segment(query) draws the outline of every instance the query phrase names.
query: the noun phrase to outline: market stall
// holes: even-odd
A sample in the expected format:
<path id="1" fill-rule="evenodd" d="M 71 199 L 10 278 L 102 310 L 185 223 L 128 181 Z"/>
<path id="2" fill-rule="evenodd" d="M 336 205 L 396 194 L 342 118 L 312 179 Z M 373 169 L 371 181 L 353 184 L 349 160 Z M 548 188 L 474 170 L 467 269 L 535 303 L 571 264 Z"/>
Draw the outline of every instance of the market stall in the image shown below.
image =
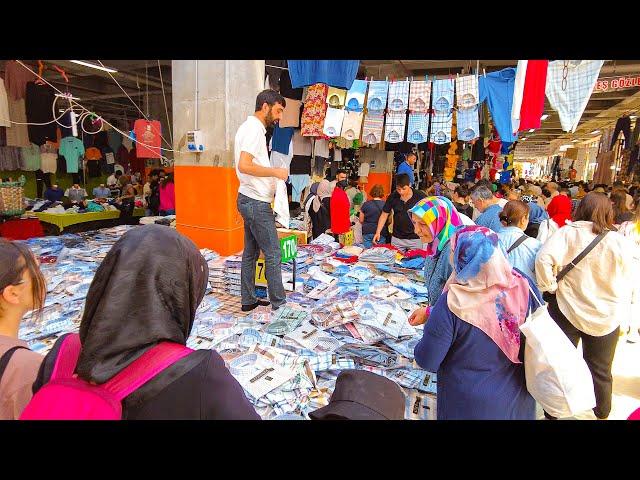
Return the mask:
<path id="1" fill-rule="evenodd" d="M 65 230 L 69 231 L 68 227 L 83 224 L 92 224 L 85 228 L 88 230 L 99 228 L 94 222 L 106 222 L 121 219 L 121 212 L 118 210 L 111 210 L 109 211 L 78 213 L 56 213 L 38 212 L 34 214 L 40 221 L 57 227 L 59 233 Z M 135 208 L 133 214 L 134 219 L 144 216 L 145 212 L 143 208 Z M 102 227 L 106 226 L 103 223 Z"/>

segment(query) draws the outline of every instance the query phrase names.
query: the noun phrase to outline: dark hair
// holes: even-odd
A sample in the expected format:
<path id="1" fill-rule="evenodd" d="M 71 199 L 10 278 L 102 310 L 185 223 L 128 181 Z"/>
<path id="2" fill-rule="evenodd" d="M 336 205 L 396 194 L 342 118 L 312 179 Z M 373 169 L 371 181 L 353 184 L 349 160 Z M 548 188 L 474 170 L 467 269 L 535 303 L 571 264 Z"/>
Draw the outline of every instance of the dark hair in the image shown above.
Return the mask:
<path id="1" fill-rule="evenodd" d="M 597 235 L 608 229 L 611 230 L 614 223 L 614 215 L 612 205 L 610 199 L 604 194 L 596 192 L 591 192 L 584 197 L 579 204 L 574 215 L 574 221 L 589 221 L 593 223 L 592 232 Z"/>
<path id="2" fill-rule="evenodd" d="M 487 179 L 480 179 L 475 185 L 475 187 L 478 187 L 483 185 L 490 189 L 491 191 L 491 187 L 492 183 Z"/>
<path id="3" fill-rule="evenodd" d="M 571 198 L 571 193 L 570 189 L 566 187 L 562 187 L 560 190 L 560 193 L 566 193 L 569 198 Z"/>
<path id="4" fill-rule="evenodd" d="M 408 160 L 409 157 L 415 157 L 417 160 L 417 154 L 413 152 L 410 152 L 406 154 L 406 159 Z"/>
<path id="5" fill-rule="evenodd" d="M 374 198 L 382 198 L 384 195 L 384 188 L 381 184 L 377 184 L 372 187 L 370 191 L 370 195 Z"/>
<path id="6" fill-rule="evenodd" d="M 504 226 L 511 226 L 516 225 L 529 213 L 530 209 L 528 204 L 520 200 L 512 200 L 506 203 L 502 211 L 499 215 L 500 220 Z"/>
<path id="7" fill-rule="evenodd" d="M 167 183 L 174 183 L 174 180 L 173 173 L 168 173 L 163 180 L 162 185 L 164 187 L 165 187 Z"/>
<path id="8" fill-rule="evenodd" d="M 115 177 L 118 177 L 122 175 L 122 172 L 120 170 L 116 170 L 114 174 Z"/>
<path id="9" fill-rule="evenodd" d="M 455 190 L 456 195 L 457 195 L 460 197 L 465 198 L 469 196 L 470 194 L 470 192 L 468 188 L 464 186 L 458 186 Z"/>
<path id="10" fill-rule="evenodd" d="M 408 174 L 403 173 L 401 174 L 396 175 L 395 179 L 396 183 L 396 188 L 407 187 L 405 186 L 410 186 L 410 179 Z"/>
<path id="11" fill-rule="evenodd" d="M 610 197 L 614 214 L 614 218 L 616 218 L 620 215 L 627 213 L 629 211 L 626 205 L 626 193 L 621 190 L 615 190 L 611 193 Z"/>
<path id="12" fill-rule="evenodd" d="M 347 171 L 343 169 L 338 169 L 336 173 L 336 177 L 341 174 L 343 174 L 347 175 Z"/>
<path id="13" fill-rule="evenodd" d="M 286 107 L 286 101 L 284 97 L 279 93 L 270 89 L 266 89 L 268 90 L 264 90 L 257 95 L 256 100 L 255 110 L 256 112 L 261 110 L 263 105 L 266 103 L 271 107 L 277 103 L 278 103 L 284 107 Z"/>
<path id="14" fill-rule="evenodd" d="M 24 271 L 28 269 L 32 284 L 33 312 L 38 317 L 40 316 L 43 308 L 46 294 L 46 284 L 45 279 L 32 253 L 28 247 L 19 243 L 0 238 L 0 265 L 2 265 L 2 270 L 0 270 L 0 292 L 10 285 L 16 285 L 20 283 Z"/>
<path id="15" fill-rule="evenodd" d="M 613 184 L 614 189 L 616 187 L 623 187 L 623 182 L 621 181 L 614 181 Z"/>

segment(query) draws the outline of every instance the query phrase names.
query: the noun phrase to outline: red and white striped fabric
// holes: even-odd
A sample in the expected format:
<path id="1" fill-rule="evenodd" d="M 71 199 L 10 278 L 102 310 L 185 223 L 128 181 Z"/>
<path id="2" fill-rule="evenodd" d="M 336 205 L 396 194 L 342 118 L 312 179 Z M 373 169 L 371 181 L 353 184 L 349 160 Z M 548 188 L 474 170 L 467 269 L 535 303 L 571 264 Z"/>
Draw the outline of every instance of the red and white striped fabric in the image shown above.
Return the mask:
<path id="1" fill-rule="evenodd" d="M 541 117 L 543 113 L 548 63 L 548 60 L 519 60 L 517 68 L 514 91 L 512 113 L 512 127 L 513 133 L 530 129 L 540 128 L 541 121 Z"/>

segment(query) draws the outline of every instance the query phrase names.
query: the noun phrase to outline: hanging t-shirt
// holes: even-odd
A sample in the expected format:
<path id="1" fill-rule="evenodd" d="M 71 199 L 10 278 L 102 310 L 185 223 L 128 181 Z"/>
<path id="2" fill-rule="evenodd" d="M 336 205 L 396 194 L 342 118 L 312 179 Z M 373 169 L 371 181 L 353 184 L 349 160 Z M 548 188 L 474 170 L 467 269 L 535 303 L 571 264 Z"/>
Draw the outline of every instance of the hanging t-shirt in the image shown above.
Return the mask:
<path id="1" fill-rule="evenodd" d="M 19 123 L 12 123 L 10 127 L 7 128 L 6 139 L 7 146 L 21 147 L 30 145 L 28 129 L 26 125 L 27 121 L 25 103 L 25 99 L 15 100 L 9 97 L 8 105 L 10 121 L 11 120 Z"/>
<path id="2" fill-rule="evenodd" d="M 84 145 L 82 141 L 75 137 L 65 137 L 60 142 L 59 153 L 66 159 L 66 169 L 67 173 L 78 173 L 79 167 L 79 159 L 84 155 L 85 151 Z"/>
<path id="3" fill-rule="evenodd" d="M 26 171 L 35 171 L 41 168 L 41 156 L 40 147 L 32 143 L 29 147 L 21 147 L 22 169 Z"/>
<path id="4" fill-rule="evenodd" d="M 496 72 L 492 72 L 480 77 L 479 82 L 480 101 L 487 101 L 491 115 L 501 140 L 508 143 L 514 142 L 518 137 L 512 133 L 512 121 L 511 117 L 515 84 L 516 68 L 506 68 Z"/>
<path id="5" fill-rule="evenodd" d="M 102 154 L 100 150 L 98 148 L 94 147 L 89 147 L 91 148 L 86 149 L 85 156 L 87 160 L 96 161 L 94 160 L 99 160 L 102 158 Z"/>
<path id="6" fill-rule="evenodd" d="M 161 158 L 161 125 L 159 121 L 149 121 L 142 119 L 135 120 L 134 129 L 136 137 L 136 156 L 139 158 Z"/>
<path id="7" fill-rule="evenodd" d="M 48 140 L 55 142 L 57 141 L 57 124 L 54 120 L 52 107 L 55 97 L 54 91 L 51 87 L 40 85 L 30 82 L 26 88 L 26 98 L 25 102 L 27 123 L 48 123 L 45 125 L 28 125 L 29 140 L 39 146 L 44 144 Z"/>

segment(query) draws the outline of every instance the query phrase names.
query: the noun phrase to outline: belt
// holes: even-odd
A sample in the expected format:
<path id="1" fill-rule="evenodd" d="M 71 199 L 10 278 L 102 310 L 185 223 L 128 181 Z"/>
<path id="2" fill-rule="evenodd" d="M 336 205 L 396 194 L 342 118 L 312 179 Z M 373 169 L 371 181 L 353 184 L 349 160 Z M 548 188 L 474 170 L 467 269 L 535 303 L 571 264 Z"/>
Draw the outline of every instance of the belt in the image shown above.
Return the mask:
<path id="1" fill-rule="evenodd" d="M 237 376 L 245 376 L 250 374 L 255 371 L 255 365 L 258 358 L 257 354 L 245 354 L 231 361 L 229 365 L 229 369 L 232 375 Z"/>

